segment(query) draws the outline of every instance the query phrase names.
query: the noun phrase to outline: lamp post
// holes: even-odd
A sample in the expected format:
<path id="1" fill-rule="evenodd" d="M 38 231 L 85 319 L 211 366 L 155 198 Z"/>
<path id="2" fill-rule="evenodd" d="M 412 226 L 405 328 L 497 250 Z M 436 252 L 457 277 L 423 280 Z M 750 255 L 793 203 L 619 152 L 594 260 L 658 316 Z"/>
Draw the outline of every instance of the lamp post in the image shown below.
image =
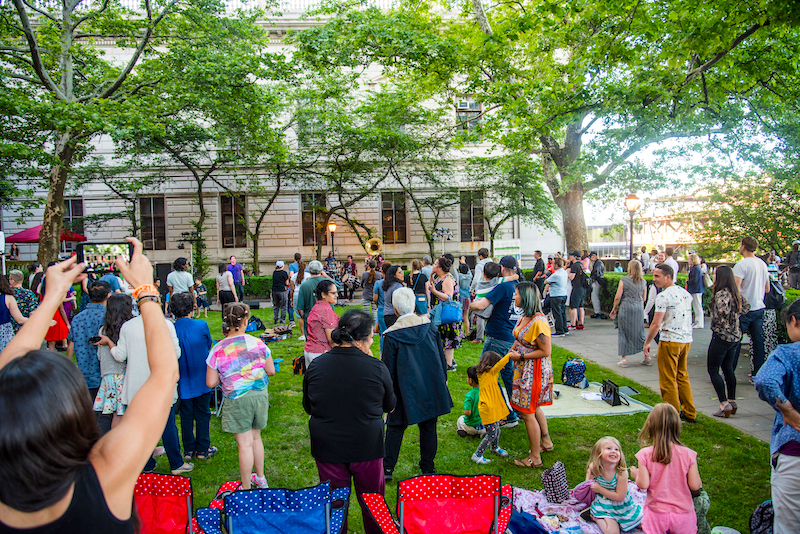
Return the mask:
<path id="1" fill-rule="evenodd" d="M 630 248 L 629 259 L 632 260 L 633 258 L 633 223 L 634 215 L 640 206 L 640 199 L 634 194 L 632 193 L 626 197 L 625 201 L 625 206 L 630 215 Z"/>
<path id="2" fill-rule="evenodd" d="M 331 252 L 335 258 L 334 237 L 337 226 L 335 222 L 330 222 L 328 225 L 328 229 L 331 235 Z"/>

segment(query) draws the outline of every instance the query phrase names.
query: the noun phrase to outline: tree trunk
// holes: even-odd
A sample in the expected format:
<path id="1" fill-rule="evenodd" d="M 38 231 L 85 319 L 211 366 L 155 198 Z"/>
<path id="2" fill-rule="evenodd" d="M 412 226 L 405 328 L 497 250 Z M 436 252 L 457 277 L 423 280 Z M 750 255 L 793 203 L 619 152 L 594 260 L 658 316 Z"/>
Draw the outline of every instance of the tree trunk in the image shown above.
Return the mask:
<path id="1" fill-rule="evenodd" d="M 60 248 L 60 236 L 63 225 L 64 207 L 64 191 L 68 175 L 68 171 L 76 150 L 74 143 L 75 139 L 71 132 L 67 131 L 60 136 L 56 146 L 55 154 L 60 163 L 51 166 L 49 173 L 49 189 L 44 212 L 42 227 L 39 236 L 39 246 L 37 259 L 40 264 L 45 265 L 57 259 Z"/>
<path id="2" fill-rule="evenodd" d="M 562 212 L 564 233 L 567 245 L 567 253 L 577 250 L 588 250 L 588 236 L 583 208 L 583 204 L 584 194 L 580 184 L 573 184 L 562 194 L 554 199 L 556 203 Z"/>

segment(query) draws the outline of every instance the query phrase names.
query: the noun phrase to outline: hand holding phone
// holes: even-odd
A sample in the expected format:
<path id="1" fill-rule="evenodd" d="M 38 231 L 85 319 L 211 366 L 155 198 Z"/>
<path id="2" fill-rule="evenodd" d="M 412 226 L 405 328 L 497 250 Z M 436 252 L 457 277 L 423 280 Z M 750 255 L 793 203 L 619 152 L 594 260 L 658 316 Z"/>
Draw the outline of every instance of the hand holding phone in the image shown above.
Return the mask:
<path id="1" fill-rule="evenodd" d="M 101 339 L 101 337 L 99 336 L 93 336 L 88 339 L 88 341 L 93 344 L 94 344 L 98 343 Z"/>
<path id="2" fill-rule="evenodd" d="M 83 243 L 79 244 L 77 250 L 78 262 L 86 262 L 86 272 L 113 272 L 118 270 L 116 263 L 116 259 L 121 256 L 128 262 L 133 252 L 133 248 L 131 244 L 127 242 L 107 243 Z"/>

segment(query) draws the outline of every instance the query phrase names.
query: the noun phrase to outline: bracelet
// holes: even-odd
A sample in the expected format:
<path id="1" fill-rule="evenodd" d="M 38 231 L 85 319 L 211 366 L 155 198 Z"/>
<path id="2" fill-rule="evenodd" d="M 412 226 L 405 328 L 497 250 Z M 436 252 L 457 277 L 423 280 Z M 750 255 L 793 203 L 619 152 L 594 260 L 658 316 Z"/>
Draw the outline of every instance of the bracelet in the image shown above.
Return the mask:
<path id="1" fill-rule="evenodd" d="M 161 301 L 160 295 L 146 295 L 137 299 L 137 306 L 141 307 L 142 303 L 149 301 L 155 302 L 155 303 L 159 304 L 159 308 L 160 307 Z"/>

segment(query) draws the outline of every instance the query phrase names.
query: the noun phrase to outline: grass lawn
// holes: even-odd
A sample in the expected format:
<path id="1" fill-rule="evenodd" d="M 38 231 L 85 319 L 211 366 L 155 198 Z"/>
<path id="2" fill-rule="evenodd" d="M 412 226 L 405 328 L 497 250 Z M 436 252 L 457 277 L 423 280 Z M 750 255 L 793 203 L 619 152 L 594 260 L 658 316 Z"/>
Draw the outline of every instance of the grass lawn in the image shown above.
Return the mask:
<path id="1" fill-rule="evenodd" d="M 708 517 L 712 526 L 725 525 L 747 533 L 749 516 L 756 506 L 769 497 L 769 446 L 724 423 L 698 414 L 698 423 L 686 426 L 682 438 L 683 443 L 696 451 L 703 484 L 712 500 Z M 303 343 L 294 339 L 270 344 L 273 358 L 283 358 L 279 373 L 269 381 L 270 403 L 269 424 L 262 434 L 266 450 L 266 476 L 271 487 L 298 488 L 319 483 L 314 460 L 311 456 L 307 417 L 301 405 L 302 376 L 292 375 L 291 361 L 303 352 Z M 463 399 L 467 389 L 466 368 L 476 363 L 482 349 L 479 344 L 466 343 L 456 353 L 458 371 L 449 374 L 449 385 L 455 407 L 450 414 L 438 420 L 437 472 L 463 475 L 484 473 L 501 474 L 503 482 L 528 489 L 541 489 L 541 469 L 516 468 L 512 460 L 526 456 L 529 446 L 523 425 L 502 431 L 500 438 L 501 446 L 510 452 L 510 458 L 504 459 L 489 455 L 493 463 L 480 467 L 469 460 L 478 443 L 477 438 L 459 438 L 455 431 L 455 421 L 462 412 Z M 547 421 L 556 450 L 542 455 L 547 468 L 559 459 L 565 464 L 569 483 L 573 487 L 584 480 L 587 460 L 592 446 L 601 436 L 610 435 L 620 439 L 629 466 L 636 463 L 634 456 L 639 449 L 637 434 L 647 416 L 642 413 L 627 416 L 558 418 Z M 206 462 L 196 461 L 192 476 L 196 507 L 206 507 L 222 482 L 239 479 L 237 447 L 233 435 L 221 432 L 219 418 L 211 417 L 211 442 L 219 448 L 219 454 Z M 398 464 L 394 473 L 395 481 L 420 474 L 417 464 L 419 455 L 417 427 L 410 427 L 406 433 Z M 587 375 L 591 381 L 601 382 L 603 378 L 611 378 L 620 385 L 631 385 L 643 393 L 635 398 L 651 405 L 661 401 L 659 394 L 587 360 Z M 360 509 L 353 496 L 350 507 L 349 531 L 362 532 Z M 575 354 L 555 346 L 552 358 L 558 383 L 563 362 Z M 207 321 L 215 338 L 222 337 L 220 312 L 210 312 Z M 394 513 L 396 500 L 396 482 L 387 484 L 386 499 Z M 252 311 L 268 326 L 272 324 L 272 309 Z M 159 458 L 159 472 L 169 472 L 166 457 Z M 378 341 L 376 336 L 373 353 L 378 354 Z M 345 308 L 337 308 L 337 313 L 343 313 Z"/>

